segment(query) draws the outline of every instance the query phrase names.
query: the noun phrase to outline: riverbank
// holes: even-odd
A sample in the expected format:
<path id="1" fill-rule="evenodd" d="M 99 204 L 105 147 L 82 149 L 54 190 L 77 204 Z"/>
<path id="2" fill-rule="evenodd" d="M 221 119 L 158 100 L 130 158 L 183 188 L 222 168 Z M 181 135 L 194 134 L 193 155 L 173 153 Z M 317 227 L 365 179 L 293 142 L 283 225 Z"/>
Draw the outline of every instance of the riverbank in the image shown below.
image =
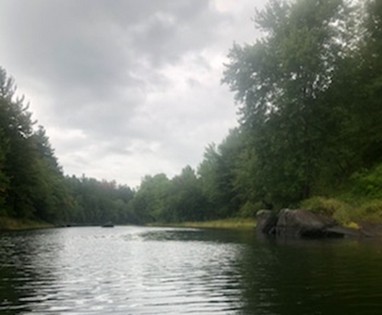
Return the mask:
<path id="1" fill-rule="evenodd" d="M 0 217 L 0 231 L 22 230 L 29 230 L 34 229 L 49 228 L 54 226 L 45 222 L 37 221 L 26 219 L 20 219 L 5 217 Z"/>
<path id="2" fill-rule="evenodd" d="M 351 228 L 370 230 L 375 231 L 382 235 L 382 199 L 376 199 L 348 198 L 336 198 L 314 197 L 302 202 L 300 206 L 302 208 L 313 212 L 331 217 L 343 226 Z"/>
<path id="3" fill-rule="evenodd" d="M 161 223 L 150 224 L 150 226 L 158 226 L 175 227 L 198 228 L 221 229 L 254 229 L 256 226 L 256 220 L 254 219 L 232 218 L 227 219 L 216 220 L 206 221 L 193 221 L 177 223 L 165 223 L 161 224 Z"/>

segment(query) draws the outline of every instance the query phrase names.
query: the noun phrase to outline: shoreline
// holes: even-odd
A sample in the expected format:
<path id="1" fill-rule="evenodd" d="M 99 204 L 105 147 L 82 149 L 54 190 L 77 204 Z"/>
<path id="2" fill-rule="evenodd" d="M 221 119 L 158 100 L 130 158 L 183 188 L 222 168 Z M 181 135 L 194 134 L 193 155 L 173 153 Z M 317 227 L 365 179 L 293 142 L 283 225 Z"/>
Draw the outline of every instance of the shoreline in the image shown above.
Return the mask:
<path id="1" fill-rule="evenodd" d="M 227 218 L 229 219 L 224 219 L 204 221 L 192 221 L 173 223 L 150 223 L 143 226 L 160 227 L 189 228 L 212 229 L 243 230 L 255 230 L 257 223 L 256 219 L 250 218 Z M 45 222 L 27 219 L 19 219 L 0 216 L 0 232 L 17 231 L 22 231 L 52 228 L 59 226 Z M 382 238 L 382 223 L 364 220 L 360 221 L 354 222 L 357 226 L 356 228 L 344 225 L 341 225 L 346 228 L 354 229 L 354 231 L 363 231 L 364 236 L 372 238 Z"/>
<path id="2" fill-rule="evenodd" d="M 247 230 L 256 228 L 256 220 L 254 219 L 233 218 L 225 219 L 203 221 L 191 221 L 175 223 L 151 223 L 146 226 L 161 227 L 171 227 L 194 228 L 217 229 L 238 229 Z"/>
<path id="3" fill-rule="evenodd" d="M 27 230 L 42 229 L 51 228 L 55 225 L 44 222 L 27 219 L 19 219 L 7 217 L 0 217 L 0 232 L 13 231 L 20 231 Z"/>

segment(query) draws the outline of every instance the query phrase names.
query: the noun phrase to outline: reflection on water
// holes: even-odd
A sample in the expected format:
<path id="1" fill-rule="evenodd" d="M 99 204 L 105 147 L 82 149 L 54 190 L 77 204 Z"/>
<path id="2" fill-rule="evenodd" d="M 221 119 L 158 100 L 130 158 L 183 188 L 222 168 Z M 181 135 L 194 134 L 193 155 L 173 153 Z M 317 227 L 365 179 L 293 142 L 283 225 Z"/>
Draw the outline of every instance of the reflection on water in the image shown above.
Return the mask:
<path id="1" fill-rule="evenodd" d="M 258 241 L 252 232 L 234 232 L 206 230 L 149 228 L 135 227 L 117 227 L 113 229 L 91 228 L 78 228 L 58 229 L 30 232 L 0 234 L 0 314 L 193 314 L 378 314 L 382 306 L 382 254 L 379 244 L 354 241 L 302 242 L 279 243 L 272 241 Z"/>
<path id="2" fill-rule="evenodd" d="M 248 262 L 257 261 L 256 267 L 246 269 L 248 274 L 242 278 L 248 280 L 246 294 L 247 310 L 256 310 L 255 314 L 379 314 L 382 306 L 382 273 L 380 268 L 382 264 L 382 253 L 380 249 L 380 243 L 370 243 L 353 240 L 337 240 L 335 241 L 298 241 L 281 244 L 275 244 L 252 251 L 246 251 Z M 261 259 L 253 257 L 261 255 Z"/>

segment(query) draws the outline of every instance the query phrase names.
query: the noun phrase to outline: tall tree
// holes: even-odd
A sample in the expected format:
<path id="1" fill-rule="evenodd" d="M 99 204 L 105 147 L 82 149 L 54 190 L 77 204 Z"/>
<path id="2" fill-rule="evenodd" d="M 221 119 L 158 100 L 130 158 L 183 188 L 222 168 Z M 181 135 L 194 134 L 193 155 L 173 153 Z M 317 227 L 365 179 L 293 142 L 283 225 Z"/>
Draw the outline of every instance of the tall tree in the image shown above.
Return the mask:
<path id="1" fill-rule="evenodd" d="M 63 181 L 63 175 L 45 132 L 41 126 L 35 133 L 34 128 L 35 123 L 32 119 L 28 107 L 24 102 L 24 97 L 16 97 L 16 87 L 12 78 L 8 77 L 5 70 L 0 67 L 0 194 L 0 198 L 3 202 L 3 214 L 25 218 L 36 218 L 52 222 L 64 219 L 64 211 L 69 196 Z"/>
<path id="2" fill-rule="evenodd" d="M 35 184 L 35 167 L 36 157 L 31 138 L 33 131 L 33 123 L 31 119 L 31 114 L 28 110 L 28 105 L 24 105 L 24 97 L 16 97 L 16 89 L 13 79 L 8 77 L 5 70 L 0 67 L 0 127 L 8 146 L 7 152 L 5 155 L 5 162 L 4 171 L 5 175 L 9 180 L 6 196 L 6 206 L 8 214 L 22 217 L 27 216 L 33 216 L 35 211 L 33 204 L 33 188 Z"/>
<path id="3" fill-rule="evenodd" d="M 36 182 L 33 200 L 34 207 L 36 208 L 35 215 L 40 218 L 50 222 L 54 222 L 61 221 L 66 222 L 68 219 L 68 211 L 70 200 L 69 192 L 66 185 L 61 168 L 55 155 L 48 138 L 45 129 L 41 126 L 39 126 L 37 131 L 31 136 L 31 141 L 33 141 L 35 155 L 36 153 L 35 170 Z"/>
<path id="4" fill-rule="evenodd" d="M 225 72 L 223 82 L 227 83 L 234 92 L 237 102 L 241 103 L 241 122 L 243 127 L 251 133 L 257 157 L 256 178 L 263 191 L 280 204 L 287 205 L 307 197 L 311 194 L 314 181 L 320 169 L 321 155 L 325 130 L 323 120 L 329 105 L 321 102 L 321 97 L 330 87 L 338 61 L 342 59 L 348 48 L 345 38 L 346 28 L 337 25 L 347 25 L 347 14 L 350 9 L 344 1 L 338 0 L 314 1 L 298 0 L 290 2 L 278 0 L 271 0 L 263 11 L 258 12 L 255 19 L 256 26 L 264 32 L 264 37 L 252 45 L 234 46 L 229 55 L 230 61 Z"/>
<path id="5" fill-rule="evenodd" d="M 8 150 L 8 141 L 2 128 L 0 128 L 0 215 L 6 215 L 5 208 L 4 209 L 7 192 L 9 185 L 9 179 L 5 172 L 6 154 L 7 156 Z"/>

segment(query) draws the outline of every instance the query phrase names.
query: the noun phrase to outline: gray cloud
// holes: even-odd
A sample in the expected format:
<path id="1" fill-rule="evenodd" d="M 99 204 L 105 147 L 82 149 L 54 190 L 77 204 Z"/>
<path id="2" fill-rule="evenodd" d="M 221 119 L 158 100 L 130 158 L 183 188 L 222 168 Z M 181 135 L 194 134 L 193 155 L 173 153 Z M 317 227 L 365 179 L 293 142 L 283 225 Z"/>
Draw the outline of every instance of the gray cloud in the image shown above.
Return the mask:
<path id="1" fill-rule="evenodd" d="M 142 176 L 153 171 L 163 171 L 171 175 L 187 164 L 195 166 L 202 157 L 203 148 L 211 141 L 219 141 L 235 123 L 235 110 L 233 106 L 232 97 L 220 83 L 223 61 L 233 41 L 250 41 L 255 36 L 250 19 L 254 6 L 261 5 L 265 1 L 197 0 L 81 0 L 1 0 L 0 5 L 0 41 L 6 49 L 0 52 L 1 65 L 15 78 L 21 90 L 31 101 L 35 115 L 46 128 L 60 160 L 67 172 L 101 177 L 136 184 Z"/>

